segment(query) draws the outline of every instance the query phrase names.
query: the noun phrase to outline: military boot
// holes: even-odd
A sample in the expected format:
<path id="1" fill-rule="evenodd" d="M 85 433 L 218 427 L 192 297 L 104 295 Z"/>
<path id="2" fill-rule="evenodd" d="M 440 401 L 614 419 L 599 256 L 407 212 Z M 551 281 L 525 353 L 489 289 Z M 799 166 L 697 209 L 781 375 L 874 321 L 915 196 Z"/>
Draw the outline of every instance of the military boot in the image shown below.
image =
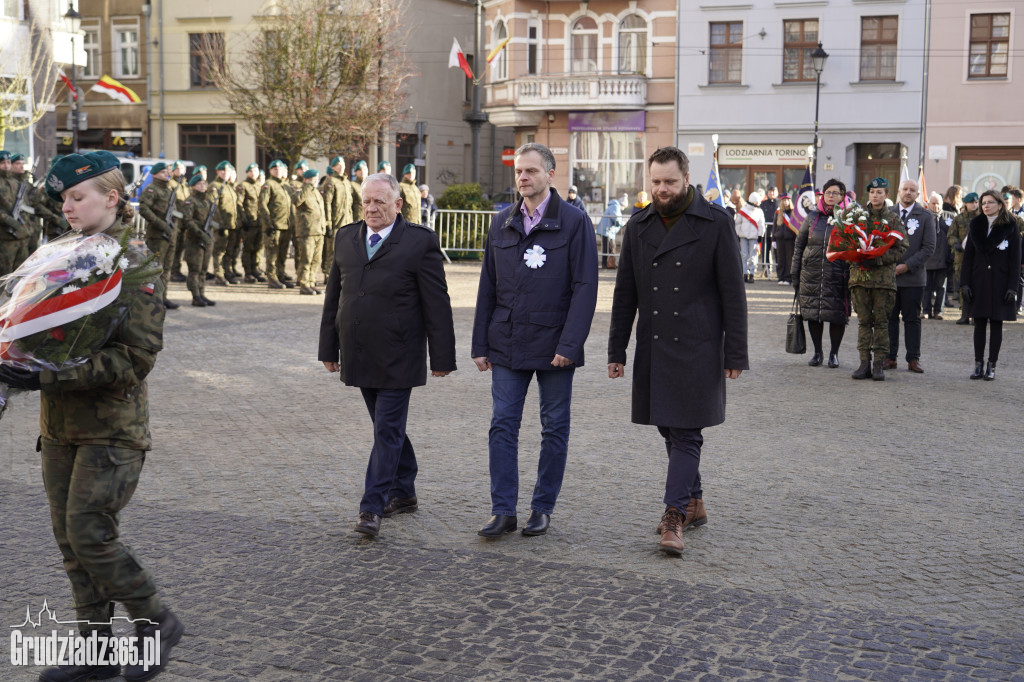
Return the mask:
<path id="1" fill-rule="evenodd" d="M 137 637 L 135 644 L 138 655 L 139 663 L 125 666 L 124 677 L 127 682 L 139 682 L 156 676 L 166 667 L 171 649 L 180 641 L 184 631 L 184 626 L 176 616 L 165 608 L 160 614 L 153 619 L 156 623 L 136 623 L 136 630 Z M 158 631 L 160 636 L 159 641 L 160 647 L 158 664 L 151 663 L 145 666 L 142 660 L 144 653 L 155 650 L 154 643 Z M 147 644 L 146 640 L 152 641 Z"/>
<path id="2" fill-rule="evenodd" d="M 876 381 L 885 381 L 884 366 L 884 357 L 875 357 L 872 368 L 872 379 Z"/>
<path id="3" fill-rule="evenodd" d="M 117 678 L 121 675 L 121 665 L 97 665 L 93 666 L 65 665 L 48 668 L 42 671 L 39 677 L 40 682 L 83 682 L 87 680 L 105 680 Z M 111 628 L 107 627 L 95 632 L 98 640 L 107 640 L 113 636 Z M 105 650 L 109 653 L 111 649 L 108 644 L 100 644 L 96 651 Z"/>
<path id="4" fill-rule="evenodd" d="M 861 354 L 861 363 L 857 370 L 852 374 L 852 378 L 856 380 L 864 380 L 872 378 L 871 363 L 871 353 Z"/>
<path id="5" fill-rule="evenodd" d="M 268 283 L 268 288 L 273 289 L 284 289 L 285 285 L 275 278 L 269 278 Z"/>

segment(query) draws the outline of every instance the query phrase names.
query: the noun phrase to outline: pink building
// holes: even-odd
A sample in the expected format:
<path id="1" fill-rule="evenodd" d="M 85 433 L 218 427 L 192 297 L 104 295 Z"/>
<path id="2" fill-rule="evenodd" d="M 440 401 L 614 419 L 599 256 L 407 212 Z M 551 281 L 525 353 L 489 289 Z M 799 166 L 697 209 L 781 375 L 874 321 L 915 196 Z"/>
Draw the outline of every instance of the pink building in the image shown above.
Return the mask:
<path id="1" fill-rule="evenodd" d="M 925 175 L 929 190 L 943 192 L 951 184 L 962 184 L 967 192 L 1001 187 L 1006 184 L 1021 186 L 1024 163 L 1024 87 L 1014 79 L 1024 77 L 1024 33 L 1020 25 L 1021 0 L 975 0 L 967 3 L 932 3 L 926 138 Z"/>
<path id="2" fill-rule="evenodd" d="M 600 214 L 609 198 L 626 191 L 632 201 L 646 185 L 645 160 L 656 147 L 674 144 L 676 0 L 591 1 L 492 0 L 486 3 L 486 53 L 510 37 L 508 44 L 487 70 L 484 107 L 493 125 L 514 127 L 516 146 L 533 140 L 551 147 L 556 159 L 555 185 L 563 197 L 570 184 L 576 185 L 590 212 Z M 508 170 L 508 185 L 513 186 L 511 169 Z"/>

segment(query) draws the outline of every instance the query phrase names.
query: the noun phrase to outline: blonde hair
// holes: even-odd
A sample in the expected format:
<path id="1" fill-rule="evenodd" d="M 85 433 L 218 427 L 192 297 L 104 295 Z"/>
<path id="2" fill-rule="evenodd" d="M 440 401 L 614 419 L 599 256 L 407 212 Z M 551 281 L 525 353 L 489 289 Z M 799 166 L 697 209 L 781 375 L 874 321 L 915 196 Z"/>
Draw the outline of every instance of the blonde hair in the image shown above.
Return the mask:
<path id="1" fill-rule="evenodd" d="M 118 167 L 90 179 L 98 191 L 104 195 L 112 190 L 116 190 L 119 196 L 117 211 L 117 215 L 125 225 L 131 225 L 134 218 L 135 212 L 125 193 L 126 182 L 122 172 Z"/>

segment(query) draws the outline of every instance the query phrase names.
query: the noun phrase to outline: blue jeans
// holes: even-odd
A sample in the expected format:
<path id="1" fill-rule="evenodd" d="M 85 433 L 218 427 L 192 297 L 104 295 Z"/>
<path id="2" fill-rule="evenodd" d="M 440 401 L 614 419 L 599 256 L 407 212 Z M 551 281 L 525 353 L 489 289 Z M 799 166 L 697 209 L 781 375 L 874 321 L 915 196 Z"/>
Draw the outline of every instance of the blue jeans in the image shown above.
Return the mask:
<path id="1" fill-rule="evenodd" d="M 739 242 L 741 255 L 741 259 L 744 265 L 744 274 L 750 275 L 754 275 L 756 271 L 757 261 L 757 252 L 758 238 L 751 239 L 739 238 Z"/>
<path id="2" fill-rule="evenodd" d="M 518 439 L 525 399 L 532 377 L 536 373 L 540 399 L 540 415 L 542 434 L 537 480 L 530 509 L 540 513 L 552 514 L 561 486 L 566 464 L 569 432 L 572 385 L 575 367 L 546 370 L 515 370 L 497 365 L 492 365 L 492 389 L 493 411 L 489 437 L 489 459 L 491 483 L 492 514 L 515 516 L 518 497 Z"/>
<path id="3" fill-rule="evenodd" d="M 666 481 L 664 502 L 667 507 L 674 507 L 684 513 L 691 498 L 702 498 L 701 478 L 699 472 L 700 457 L 703 440 L 700 428 L 690 429 L 658 427 L 659 432 L 665 440 L 669 460 Z"/>
<path id="4" fill-rule="evenodd" d="M 412 444 L 406 434 L 406 427 L 411 389 L 384 389 L 360 388 L 374 427 L 374 442 L 366 473 L 363 496 L 360 503 L 360 511 L 368 511 L 381 516 L 387 500 L 392 497 L 407 498 L 415 496 L 414 482 L 418 469 Z"/>

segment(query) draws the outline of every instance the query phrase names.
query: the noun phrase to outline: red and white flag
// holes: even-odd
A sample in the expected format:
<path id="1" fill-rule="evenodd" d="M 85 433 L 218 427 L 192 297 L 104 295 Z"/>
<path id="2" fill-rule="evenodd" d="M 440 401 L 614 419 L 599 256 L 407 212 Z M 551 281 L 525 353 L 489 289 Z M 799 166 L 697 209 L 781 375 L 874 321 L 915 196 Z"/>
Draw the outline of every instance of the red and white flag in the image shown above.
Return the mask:
<path id="1" fill-rule="evenodd" d="M 72 93 L 74 100 L 77 100 L 77 91 L 74 86 L 71 80 L 59 66 L 56 68 L 59 76 L 62 81 L 66 86 Z"/>
<path id="2" fill-rule="evenodd" d="M 450 54 L 448 64 L 449 68 L 460 68 L 465 74 L 467 78 L 472 79 L 474 78 L 473 74 L 465 55 L 456 38 L 453 37 L 453 43 Z"/>

